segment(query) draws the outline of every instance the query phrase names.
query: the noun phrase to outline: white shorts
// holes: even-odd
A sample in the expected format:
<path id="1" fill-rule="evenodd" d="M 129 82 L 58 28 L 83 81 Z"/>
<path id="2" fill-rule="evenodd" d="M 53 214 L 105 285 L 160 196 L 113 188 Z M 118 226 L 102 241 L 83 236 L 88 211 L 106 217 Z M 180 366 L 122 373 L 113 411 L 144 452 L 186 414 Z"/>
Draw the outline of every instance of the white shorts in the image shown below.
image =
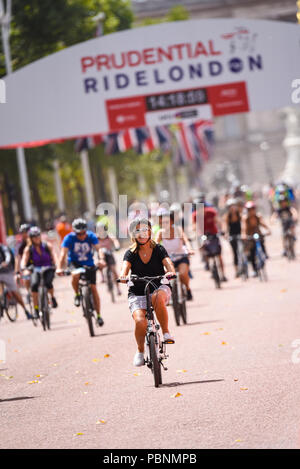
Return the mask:
<path id="1" fill-rule="evenodd" d="M 141 309 L 146 310 L 147 308 L 146 295 L 140 296 L 132 295 L 128 298 L 129 308 L 132 315 L 136 310 Z M 157 292 L 161 290 L 165 292 L 167 294 L 166 297 L 166 304 L 167 306 L 169 302 L 172 294 L 170 287 L 166 285 L 161 285 L 160 287 L 153 292 L 150 296 L 152 298 L 153 293 Z"/>

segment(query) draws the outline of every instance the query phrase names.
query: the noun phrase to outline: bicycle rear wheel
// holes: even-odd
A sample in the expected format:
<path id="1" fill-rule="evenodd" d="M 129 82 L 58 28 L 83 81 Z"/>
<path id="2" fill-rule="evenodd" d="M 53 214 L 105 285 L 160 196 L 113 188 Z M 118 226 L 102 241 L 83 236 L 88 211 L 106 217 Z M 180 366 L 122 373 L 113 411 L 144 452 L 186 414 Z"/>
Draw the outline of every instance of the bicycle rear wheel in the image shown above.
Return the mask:
<path id="1" fill-rule="evenodd" d="M 111 295 L 112 302 L 115 303 L 114 286 L 112 275 L 112 272 L 110 268 L 108 268 L 107 271 L 107 279 L 108 289 Z"/>
<path id="2" fill-rule="evenodd" d="M 149 349 L 151 365 L 151 369 L 154 377 L 154 381 L 155 387 L 159 387 L 160 384 L 162 384 L 161 365 L 158 359 L 157 352 L 156 344 L 155 343 L 155 339 L 154 335 L 151 335 L 149 341 Z"/>
<path id="3" fill-rule="evenodd" d="M 86 318 L 88 325 L 89 332 L 91 337 L 95 336 L 94 330 L 93 317 L 93 312 L 92 305 L 90 299 L 90 292 L 88 287 L 86 287 L 83 291 L 82 304 L 85 318 Z"/>
<path id="4" fill-rule="evenodd" d="M 177 326 L 180 326 L 180 316 L 181 314 L 180 309 L 180 305 L 178 302 L 178 288 L 176 278 L 175 281 L 172 287 L 172 304 L 174 312 L 175 320 Z"/>
<path id="5" fill-rule="evenodd" d="M 7 292 L 5 293 L 6 297 L 6 306 L 5 311 L 8 318 L 11 322 L 15 322 L 18 316 L 18 312 L 17 303 L 15 299 Z"/>
<path id="6" fill-rule="evenodd" d="M 184 285 L 182 285 L 182 302 L 180 306 L 180 314 L 184 324 L 187 324 L 187 319 L 186 302 L 186 290 Z"/>
<path id="7" fill-rule="evenodd" d="M 215 285 L 217 289 L 220 289 L 221 287 L 221 283 L 219 274 L 217 264 L 215 258 L 214 258 L 212 270 L 212 275 L 215 282 Z"/>

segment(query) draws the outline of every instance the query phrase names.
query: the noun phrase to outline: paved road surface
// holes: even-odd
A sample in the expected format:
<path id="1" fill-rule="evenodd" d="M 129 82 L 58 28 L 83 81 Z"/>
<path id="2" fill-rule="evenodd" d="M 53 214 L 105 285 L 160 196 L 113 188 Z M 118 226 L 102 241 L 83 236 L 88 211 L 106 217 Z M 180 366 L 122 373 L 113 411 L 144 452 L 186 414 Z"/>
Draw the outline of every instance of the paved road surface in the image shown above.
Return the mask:
<path id="1" fill-rule="evenodd" d="M 195 299 L 188 306 L 188 326 L 176 328 L 170 307 L 170 328 L 176 338 L 176 344 L 170 347 L 169 371 L 163 373 L 163 387 L 155 389 L 150 371 L 145 368 L 133 368 L 132 359 L 136 349 L 133 334 L 133 323 L 127 307 L 125 285 L 122 297 L 112 306 L 103 284 L 99 284 L 105 324 L 93 339 L 89 337 L 87 327 L 79 309 L 74 308 L 69 278 L 55 279 L 59 309 L 53 313 L 51 332 L 43 332 L 21 316 L 15 325 L 2 320 L 0 326 L 0 338 L 6 342 L 7 360 L 0 365 L 0 421 L 1 431 L 0 448 L 172 448 L 300 448 L 300 364 L 293 363 L 292 356 L 298 352 L 292 347 L 293 340 L 300 339 L 299 281 L 300 275 L 300 260 L 290 263 L 281 256 L 279 232 L 275 227 L 275 235 L 267 241 L 271 258 L 268 264 L 269 281 L 266 285 L 253 278 L 246 283 L 234 278 L 229 247 L 224 243 L 227 271 L 230 280 L 221 291 L 215 290 L 213 283 L 198 261 L 198 255 L 193 260 L 193 273 L 192 288 Z"/>

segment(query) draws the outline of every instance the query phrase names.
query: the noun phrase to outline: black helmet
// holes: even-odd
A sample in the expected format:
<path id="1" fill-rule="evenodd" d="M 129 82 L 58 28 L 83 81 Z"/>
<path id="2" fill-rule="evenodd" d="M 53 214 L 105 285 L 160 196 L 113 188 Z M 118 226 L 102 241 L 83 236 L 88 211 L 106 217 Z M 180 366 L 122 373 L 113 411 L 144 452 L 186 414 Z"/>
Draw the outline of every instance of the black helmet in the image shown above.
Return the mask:
<path id="1" fill-rule="evenodd" d="M 72 227 L 75 233 L 78 233 L 84 230 L 87 230 L 87 223 L 84 219 L 80 218 L 76 219 L 75 219 L 72 224 Z"/>
<path id="2" fill-rule="evenodd" d="M 27 233 L 30 229 L 30 224 L 26 223 L 22 224 L 19 228 L 19 233 L 25 233 L 25 232 Z"/>
<path id="3" fill-rule="evenodd" d="M 28 233 L 31 238 L 36 236 L 40 236 L 41 235 L 41 231 L 38 227 L 34 226 L 30 228 L 29 233 Z"/>

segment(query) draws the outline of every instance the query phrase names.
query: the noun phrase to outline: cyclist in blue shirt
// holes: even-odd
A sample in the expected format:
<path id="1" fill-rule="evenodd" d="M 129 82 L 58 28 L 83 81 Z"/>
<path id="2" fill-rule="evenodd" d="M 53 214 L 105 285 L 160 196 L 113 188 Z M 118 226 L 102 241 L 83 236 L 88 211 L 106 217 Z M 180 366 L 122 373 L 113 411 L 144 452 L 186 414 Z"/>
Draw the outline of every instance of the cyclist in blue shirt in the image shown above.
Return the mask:
<path id="1" fill-rule="evenodd" d="M 87 222 L 81 218 L 73 220 L 72 227 L 74 231 L 65 236 L 61 245 L 62 249 L 58 264 L 58 268 L 56 272 L 59 276 L 63 274 L 63 266 L 68 255 L 68 265 L 72 272 L 72 284 L 75 294 L 75 306 L 80 306 L 79 284 L 80 274 L 76 272 L 76 269 L 87 266 L 94 268 L 86 270 L 86 278 L 90 281 L 97 317 L 98 325 L 103 326 L 104 322 L 100 314 L 100 298 L 96 286 L 96 270 L 93 257 L 94 249 L 98 251 L 100 259 L 100 264 L 102 268 L 105 264 L 103 254 L 97 236 L 92 232 L 87 230 Z"/>

